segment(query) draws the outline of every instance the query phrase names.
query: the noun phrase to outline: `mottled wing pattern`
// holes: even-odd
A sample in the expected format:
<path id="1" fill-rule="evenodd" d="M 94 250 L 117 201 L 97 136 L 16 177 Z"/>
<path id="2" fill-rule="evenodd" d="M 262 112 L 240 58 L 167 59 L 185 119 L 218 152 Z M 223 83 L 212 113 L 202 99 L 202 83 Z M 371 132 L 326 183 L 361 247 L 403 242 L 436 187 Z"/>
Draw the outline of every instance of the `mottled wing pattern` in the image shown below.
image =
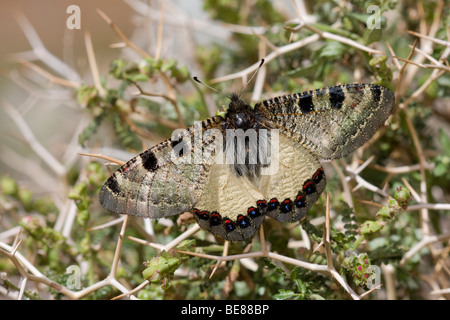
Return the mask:
<path id="1" fill-rule="evenodd" d="M 275 128 L 279 128 L 281 133 L 296 141 L 319 157 L 325 159 L 334 159 L 343 157 L 364 144 L 387 119 L 394 106 L 394 94 L 386 88 L 378 85 L 366 84 L 349 84 L 314 90 L 297 94 L 290 94 L 269 99 L 255 105 L 255 111 L 262 114 L 266 119 L 273 123 Z"/>
<path id="2" fill-rule="evenodd" d="M 336 159 L 347 155 L 362 145 L 373 136 L 376 130 L 384 124 L 394 107 L 394 94 L 383 86 L 363 84 L 349 84 L 268 99 L 258 104 L 252 109 L 237 98 L 231 98 L 230 110 L 224 118 L 218 116 L 207 119 L 197 126 L 188 128 L 173 139 L 167 140 L 142 153 L 129 161 L 112 175 L 103 186 L 100 193 L 100 202 L 106 209 L 118 213 L 154 218 L 160 218 L 192 210 L 200 227 L 227 240 L 238 241 L 251 237 L 259 228 L 266 215 L 281 222 L 292 222 L 302 220 L 325 188 L 326 178 L 318 159 Z M 270 136 L 274 137 L 276 129 L 281 133 L 277 142 L 279 152 L 274 152 L 270 164 L 259 164 L 255 170 L 246 170 L 247 164 L 223 164 L 215 160 L 223 155 L 224 147 L 222 138 L 227 129 L 272 129 Z M 194 138 L 204 130 L 199 139 Z M 260 148 L 265 145 L 258 140 Z"/>
<path id="3" fill-rule="evenodd" d="M 317 158 L 306 149 L 299 144 L 280 134 L 279 139 L 279 153 L 275 154 L 271 162 L 273 170 L 273 174 L 261 176 L 260 183 L 260 189 L 266 200 L 267 209 L 266 211 L 267 215 L 281 222 L 293 222 L 298 221 L 304 218 L 314 202 L 316 202 L 326 185 L 326 180 L 324 172 Z"/>
<path id="4" fill-rule="evenodd" d="M 115 172 L 106 182 L 101 189 L 99 198 L 102 206 L 112 212 L 140 216 L 150 218 L 159 218 L 179 214 L 192 208 L 199 200 L 204 188 L 208 183 L 209 174 L 214 161 L 216 149 L 221 148 L 215 139 L 205 135 L 198 139 L 194 139 L 197 133 L 203 129 L 209 129 L 220 128 L 223 118 L 216 116 L 203 121 L 196 126 L 190 127 L 183 131 L 176 137 L 164 141 L 133 158 Z M 198 153 L 194 152 L 198 148 L 202 150 Z M 187 148 L 180 148 L 186 143 Z"/>

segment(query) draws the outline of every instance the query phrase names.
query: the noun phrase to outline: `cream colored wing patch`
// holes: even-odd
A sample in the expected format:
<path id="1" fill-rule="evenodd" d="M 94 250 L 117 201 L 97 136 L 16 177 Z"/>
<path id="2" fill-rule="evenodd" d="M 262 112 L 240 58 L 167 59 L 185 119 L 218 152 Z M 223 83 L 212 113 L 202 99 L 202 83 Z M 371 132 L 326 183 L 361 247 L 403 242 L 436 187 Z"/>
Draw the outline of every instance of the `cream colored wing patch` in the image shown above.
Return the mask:
<path id="1" fill-rule="evenodd" d="M 304 218 L 314 202 L 316 202 L 326 185 L 326 180 L 324 172 L 318 160 L 306 149 L 299 144 L 280 134 L 279 139 L 279 152 L 274 154 L 271 164 L 272 170 L 270 175 L 261 175 L 259 188 L 267 202 L 267 207 L 266 214 L 271 217 L 281 222 L 294 222 Z"/>
<path id="2" fill-rule="evenodd" d="M 264 218 L 264 213 L 257 206 L 257 201 L 263 199 L 263 195 L 255 188 L 245 176 L 239 176 L 232 169 L 232 165 L 220 164 L 216 164 L 212 168 L 207 185 L 200 200 L 196 205 L 194 209 L 194 215 L 199 225 L 206 230 L 229 241 L 240 241 L 252 236 L 259 228 Z"/>

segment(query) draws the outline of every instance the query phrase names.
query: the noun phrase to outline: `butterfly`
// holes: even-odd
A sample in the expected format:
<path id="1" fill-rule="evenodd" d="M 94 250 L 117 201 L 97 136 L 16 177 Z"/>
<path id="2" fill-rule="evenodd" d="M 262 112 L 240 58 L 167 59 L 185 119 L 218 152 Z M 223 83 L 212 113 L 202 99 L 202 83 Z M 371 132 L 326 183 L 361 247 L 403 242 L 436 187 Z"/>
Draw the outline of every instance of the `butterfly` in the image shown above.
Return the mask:
<path id="1" fill-rule="evenodd" d="M 211 117 L 183 130 L 178 130 L 168 139 L 134 157 L 116 171 L 104 184 L 99 195 L 101 205 L 111 212 L 157 219 L 191 211 L 200 227 L 228 241 L 240 241 L 250 238 L 260 227 L 266 216 L 281 222 L 291 222 L 302 221 L 325 188 L 326 176 L 318 159 L 329 160 L 344 157 L 364 144 L 385 122 L 394 108 L 395 98 L 393 92 L 383 86 L 372 84 L 348 84 L 280 96 L 262 101 L 252 107 L 233 94 L 225 114 Z"/>

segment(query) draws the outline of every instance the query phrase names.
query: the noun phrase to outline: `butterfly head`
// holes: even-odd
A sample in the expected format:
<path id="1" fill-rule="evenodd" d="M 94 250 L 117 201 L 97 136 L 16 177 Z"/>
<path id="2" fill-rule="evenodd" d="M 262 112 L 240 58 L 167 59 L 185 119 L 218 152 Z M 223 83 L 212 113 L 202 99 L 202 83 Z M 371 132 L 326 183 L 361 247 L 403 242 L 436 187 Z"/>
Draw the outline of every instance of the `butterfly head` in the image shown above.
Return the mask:
<path id="1" fill-rule="evenodd" d="M 227 123 L 231 128 L 238 129 L 247 129 L 253 127 L 254 121 L 255 121 L 254 112 L 252 108 L 247 104 L 242 101 L 237 94 L 233 94 L 230 98 L 230 102 L 229 107 L 225 116 Z"/>

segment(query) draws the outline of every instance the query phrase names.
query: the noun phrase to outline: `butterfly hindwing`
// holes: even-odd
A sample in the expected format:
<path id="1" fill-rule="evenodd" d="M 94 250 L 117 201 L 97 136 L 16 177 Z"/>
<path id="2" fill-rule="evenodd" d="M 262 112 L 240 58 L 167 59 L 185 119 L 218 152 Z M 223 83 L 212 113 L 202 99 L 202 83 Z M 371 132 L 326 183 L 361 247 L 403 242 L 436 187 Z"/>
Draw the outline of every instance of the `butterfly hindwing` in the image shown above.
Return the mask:
<path id="1" fill-rule="evenodd" d="M 268 120 L 285 135 L 296 141 L 322 159 L 334 159 L 346 156 L 369 140 L 378 128 L 382 126 L 394 108 L 394 94 L 388 89 L 379 85 L 363 84 L 349 84 L 314 90 L 297 94 L 287 95 L 269 99 L 255 105 L 255 112 L 261 114 L 264 120 Z"/>
<path id="2" fill-rule="evenodd" d="M 317 158 L 306 149 L 299 144 L 280 134 L 279 139 L 279 153 L 274 155 L 271 165 L 274 168 L 272 174 L 261 176 L 260 185 L 261 192 L 265 195 L 267 210 L 267 215 L 281 222 L 293 222 L 298 221 L 304 218 L 311 207 L 317 200 L 324 189 L 326 184 L 326 180 L 324 172 Z"/>
<path id="3" fill-rule="evenodd" d="M 229 241 L 240 241 L 250 237 L 258 230 L 264 218 L 264 212 L 257 207 L 257 201 L 263 199 L 263 195 L 250 183 L 246 176 L 238 175 L 233 169 L 233 165 L 223 164 L 214 164 L 209 175 L 209 180 L 199 201 L 194 208 L 194 216 L 200 226 L 206 230 Z"/>
<path id="4" fill-rule="evenodd" d="M 115 172 L 106 182 L 100 192 L 100 203 L 108 210 L 116 213 L 140 216 L 154 219 L 178 214 L 190 210 L 198 201 L 207 182 L 211 167 L 214 162 L 215 152 L 220 141 L 205 135 L 198 139 L 193 139 L 203 129 L 214 129 L 221 124 L 221 117 L 213 117 L 202 122 L 198 125 L 190 127 L 171 139 L 166 140 L 133 158 Z"/>
<path id="5" fill-rule="evenodd" d="M 280 153 L 274 153 L 270 166 L 266 168 L 265 174 L 254 180 L 249 180 L 246 175 L 238 174 L 233 165 L 219 164 L 213 165 L 206 185 L 203 194 L 193 210 L 195 218 L 202 228 L 229 241 L 240 241 L 251 237 L 259 228 L 266 214 L 271 217 L 281 222 L 294 222 L 303 219 L 311 207 L 325 188 L 326 181 L 324 172 L 317 158 L 299 144 L 280 134 L 278 144 Z"/>

